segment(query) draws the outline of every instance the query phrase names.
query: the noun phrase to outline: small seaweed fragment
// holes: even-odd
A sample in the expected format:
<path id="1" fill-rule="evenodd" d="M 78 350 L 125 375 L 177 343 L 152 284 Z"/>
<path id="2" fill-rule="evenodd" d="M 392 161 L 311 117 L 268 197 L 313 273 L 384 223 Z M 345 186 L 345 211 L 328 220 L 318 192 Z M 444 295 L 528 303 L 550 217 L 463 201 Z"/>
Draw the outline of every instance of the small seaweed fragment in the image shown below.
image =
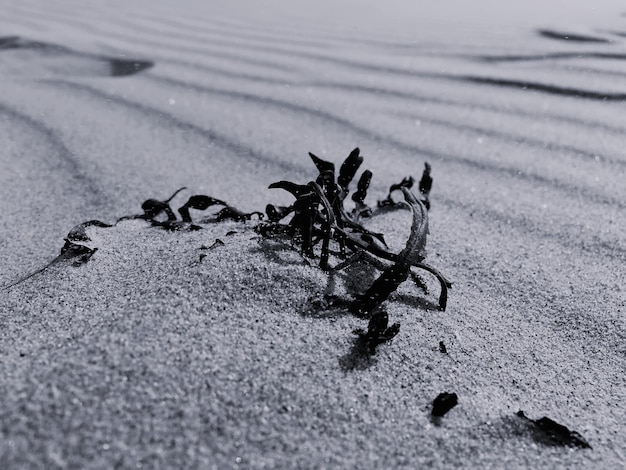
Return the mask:
<path id="1" fill-rule="evenodd" d="M 264 214 L 258 211 L 254 211 L 249 213 L 244 212 L 231 206 L 227 205 L 216 214 L 216 221 L 220 222 L 225 220 L 242 221 L 247 221 L 252 220 L 253 217 L 256 216 L 258 220 L 263 220 Z"/>
<path id="2" fill-rule="evenodd" d="M 25 276 L 2 288 L 4 290 L 6 290 L 29 279 L 38 274 L 42 273 L 52 266 L 65 261 L 72 261 L 72 265 L 77 267 L 89 261 L 99 248 L 91 248 L 74 242 L 66 238 L 64 246 L 62 247 L 59 255 L 43 267 Z"/>
<path id="3" fill-rule="evenodd" d="M 75 242 L 86 242 L 91 240 L 89 236 L 87 235 L 86 230 L 87 227 L 94 226 L 102 228 L 109 228 L 113 226 L 107 223 L 97 220 L 91 220 L 77 225 L 72 228 L 66 237 L 66 239 Z"/>
<path id="4" fill-rule="evenodd" d="M 144 211 L 144 217 L 148 220 L 154 220 L 161 212 L 165 212 L 167 216 L 167 220 L 176 220 L 175 214 L 173 212 L 169 204 L 174 197 L 180 192 L 187 187 L 181 187 L 172 194 L 167 200 L 163 201 L 159 201 L 155 199 L 150 199 L 144 202 L 141 207 Z"/>
<path id="5" fill-rule="evenodd" d="M 390 187 L 388 194 L 385 199 L 378 201 L 378 207 L 380 208 L 392 206 L 393 207 L 401 206 L 402 202 L 398 202 L 393 199 L 392 195 L 395 191 L 402 190 L 402 188 L 411 189 L 413 186 L 415 181 L 412 175 L 404 178 L 400 183 L 392 184 Z"/>
<path id="6" fill-rule="evenodd" d="M 283 189 L 291 193 L 297 199 L 301 197 L 305 196 L 311 193 L 311 189 L 309 185 L 303 185 L 295 183 L 288 181 L 283 180 L 271 184 L 267 187 L 270 189 Z"/>
<path id="7" fill-rule="evenodd" d="M 340 167 L 339 175 L 337 179 L 337 182 L 340 187 L 346 194 L 349 190 L 349 186 L 359 168 L 363 162 L 363 158 L 360 154 L 360 150 L 357 146 L 349 155 Z"/>
<path id="8" fill-rule="evenodd" d="M 191 209 L 203 211 L 215 205 L 224 206 L 208 222 L 220 222 L 225 220 L 244 221 L 251 220 L 256 216 L 260 221 L 265 217 L 262 212 L 256 211 L 249 213 L 243 212 L 221 200 L 205 195 L 192 195 L 183 206 L 177 209 L 183 221 L 177 220 L 174 213 L 168 203 L 181 191 L 187 187 L 183 187 L 178 190 L 166 201 L 159 201 L 155 199 L 150 199 L 141 204 L 145 214 L 121 217 L 118 221 L 138 218 L 147 220 L 154 226 L 173 231 L 190 230 L 198 230 L 202 228 L 200 225 L 194 224 L 190 212 Z M 161 213 L 167 214 L 167 220 L 156 220 Z M 206 220 L 199 223 L 207 222 Z"/>
<path id="9" fill-rule="evenodd" d="M 586 448 L 591 448 L 590 444 L 577 432 L 571 430 L 565 426 L 545 416 L 537 420 L 533 420 L 527 417 L 523 411 L 519 410 L 516 415 L 528 421 L 534 428 L 534 436 L 536 440 L 547 445 Z"/>
<path id="10" fill-rule="evenodd" d="M 225 202 L 206 195 L 192 195 L 186 203 L 178 209 L 184 223 L 192 223 L 192 219 L 189 212 L 189 209 L 192 209 L 204 211 L 210 207 L 216 205 L 228 206 Z"/>
<path id="11" fill-rule="evenodd" d="M 414 185 L 415 181 L 412 175 L 404 178 L 401 182 L 391 185 L 388 194 L 385 199 L 378 201 L 378 208 L 394 208 L 403 206 L 402 202 L 395 201 L 392 196 L 393 193 L 403 189 L 401 188 L 411 189 Z M 418 186 L 421 201 L 425 206 L 428 211 L 430 208 L 430 201 L 429 197 L 433 182 L 433 179 L 431 175 L 431 165 L 427 162 L 425 162 L 423 172 L 420 180 Z"/>
<path id="12" fill-rule="evenodd" d="M 395 323 L 388 328 L 388 313 L 382 310 L 375 313 L 371 318 L 369 322 L 367 331 L 360 329 L 355 330 L 354 333 L 358 335 L 361 342 L 369 351 L 371 355 L 376 355 L 376 347 L 381 344 L 389 341 L 395 337 L 399 331 L 400 327 L 400 323 Z"/>
<path id="13" fill-rule="evenodd" d="M 176 195 L 187 188 L 185 187 L 181 187 L 172 194 L 167 200 L 163 201 L 151 198 L 142 203 L 141 207 L 144 213 L 139 215 L 134 215 L 121 217 L 117 222 L 130 219 L 141 219 L 153 222 L 156 221 L 157 217 L 164 213 L 165 213 L 168 222 L 176 221 L 176 217 L 169 204 Z"/>
<path id="14" fill-rule="evenodd" d="M 275 206 L 271 204 L 266 204 L 266 212 L 269 222 L 278 222 L 284 218 L 290 213 L 294 210 L 292 205 L 288 207 L 282 206 Z"/>
<path id="15" fill-rule="evenodd" d="M 86 234 L 86 228 L 92 226 L 104 228 L 109 228 L 113 226 L 98 220 L 91 220 L 77 225 L 72 228 L 64 239 L 64 244 L 60 251 L 59 255 L 43 267 L 25 276 L 2 288 L 4 290 L 8 289 L 46 270 L 50 267 L 63 261 L 67 261 L 72 260 L 72 266 L 79 266 L 87 262 L 96 252 L 99 248 L 90 248 L 77 242 L 85 242 L 90 241 L 90 237 Z"/>
<path id="16" fill-rule="evenodd" d="M 430 209 L 430 204 L 429 195 L 432 188 L 433 180 L 431 176 L 431 167 L 429 163 L 425 161 L 425 167 L 421 178 L 418 186 L 422 201 L 428 210 Z"/>
<path id="17" fill-rule="evenodd" d="M 443 392 L 438 395 L 433 401 L 431 414 L 435 417 L 442 417 L 450 410 L 458 404 L 458 397 L 456 393 Z"/>
<path id="18" fill-rule="evenodd" d="M 213 244 L 211 246 L 201 245 L 200 250 L 207 251 L 208 251 L 212 250 L 220 246 L 224 246 L 225 244 L 224 243 L 221 239 L 217 238 Z M 199 256 L 199 262 L 201 262 L 206 258 L 207 254 L 202 252 Z"/>
<path id="19" fill-rule="evenodd" d="M 261 221 L 265 215 L 261 212 L 257 211 L 246 213 L 229 205 L 224 201 L 205 195 L 192 195 L 185 204 L 178 209 L 184 223 L 192 223 L 192 219 L 189 211 L 190 209 L 201 210 L 205 210 L 214 205 L 225 206 L 217 212 L 213 221 L 220 222 L 226 220 L 242 221 L 251 220 L 255 215 Z"/>

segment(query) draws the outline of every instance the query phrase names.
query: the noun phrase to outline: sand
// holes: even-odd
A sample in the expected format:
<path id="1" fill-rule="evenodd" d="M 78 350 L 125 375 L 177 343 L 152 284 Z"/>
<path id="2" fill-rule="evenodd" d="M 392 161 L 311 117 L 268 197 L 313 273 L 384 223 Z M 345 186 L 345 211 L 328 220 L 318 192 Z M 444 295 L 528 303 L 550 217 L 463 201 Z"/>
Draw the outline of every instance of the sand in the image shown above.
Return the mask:
<path id="1" fill-rule="evenodd" d="M 268 2 L 106 2 L 24 0 L 3 5 L 0 21 L 0 190 L 3 212 L 0 222 L 1 286 L 7 286 L 53 261 L 73 226 L 94 219 L 113 224 L 121 216 L 139 213 L 146 198 L 164 199 L 185 185 L 171 204 L 177 209 L 193 194 L 208 194 L 245 211 L 264 210 L 266 203 L 290 204 L 290 194 L 267 186 L 282 179 L 304 184 L 318 175 L 306 152 L 339 163 L 358 145 L 373 176 L 367 202 L 372 205 L 406 175 L 420 176 L 425 160 L 434 168 L 427 261 L 453 281 L 446 312 L 437 310 L 438 283 L 428 276 L 428 295 L 407 282 L 383 305 L 392 322 L 401 323 L 399 334 L 372 357 L 357 354 L 354 330 L 368 324 L 343 308 L 378 274 L 356 281 L 350 269 L 329 276 L 285 240 L 267 240 L 254 232 L 255 221 L 207 223 L 199 231 L 168 232 L 136 219 L 87 230 L 94 255 L 80 267 L 63 260 L 0 293 L 0 468 L 623 468 L 626 463 L 625 427 L 626 367 L 624 264 L 626 250 L 624 126 L 626 23 L 617 1 L 595 6 L 558 2 L 499 7 L 486 2 L 446 1 L 435 7 L 366 1 Z M 532 420 L 547 416 L 581 434 L 592 449 L 552 445 L 515 413 L 522 409 Z M 394 252 L 402 250 L 410 228 L 410 213 L 400 210 L 372 218 L 367 227 L 384 232 Z M 459 404 L 438 421 L 430 416 L 432 401 L 441 392 L 456 392 Z M 329 293 L 343 300 L 332 306 L 323 300 Z"/>

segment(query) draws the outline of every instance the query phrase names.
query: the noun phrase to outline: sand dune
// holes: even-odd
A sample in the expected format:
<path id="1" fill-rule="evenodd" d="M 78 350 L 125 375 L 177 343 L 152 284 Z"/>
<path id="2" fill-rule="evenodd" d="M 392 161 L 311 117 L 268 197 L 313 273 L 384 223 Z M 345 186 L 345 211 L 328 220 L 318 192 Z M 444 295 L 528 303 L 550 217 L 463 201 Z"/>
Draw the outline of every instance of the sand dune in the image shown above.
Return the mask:
<path id="1" fill-rule="evenodd" d="M 257 238 L 250 223 L 207 224 L 198 232 L 167 233 L 137 221 L 89 230 L 94 257 L 79 268 L 63 261 L 0 293 L 2 391 L 0 461 L 2 468 L 140 468 L 312 467 L 377 468 L 519 467 L 618 468 L 624 465 L 625 333 L 624 313 L 626 170 L 623 117 L 626 98 L 626 22 L 616 2 L 597 6 L 527 3 L 506 9 L 478 0 L 472 9 L 457 1 L 429 7 L 369 2 L 240 2 L 97 2 L 24 0 L 4 6 L 0 19 L 0 191 L 4 209 L 0 225 L 1 287 L 45 266 L 56 257 L 70 228 L 93 218 L 107 222 L 139 212 L 143 200 L 170 196 L 179 186 L 190 188 L 171 202 L 177 208 L 192 194 L 211 194 L 245 211 L 264 210 L 266 203 L 290 204 L 290 196 L 266 187 L 278 179 L 306 183 L 317 174 L 306 152 L 340 163 L 358 145 L 373 176 L 368 199 L 373 203 L 405 175 L 419 176 L 426 160 L 434 170 L 428 260 L 454 282 L 446 312 L 436 312 L 437 284 L 427 296 L 406 285 L 385 306 L 392 319 L 401 323 L 400 334 L 368 363 L 353 364 L 351 331 L 365 323 L 339 308 L 313 312 L 311 305 L 330 288 L 327 275 L 303 262 L 299 253 Z M 546 445 L 514 413 L 520 409 L 533 418 L 548 416 L 580 432 L 594 449 L 572 449 Z M 408 213 L 395 212 L 372 222 L 399 252 L 408 234 Z M 442 391 L 457 392 L 460 404 L 436 424 L 429 415 L 431 401 Z M 357 294 L 344 272 L 339 277 L 345 299 Z M 226 246 L 204 252 L 218 237 Z M 438 352 L 439 340 L 448 345 L 448 355 Z"/>

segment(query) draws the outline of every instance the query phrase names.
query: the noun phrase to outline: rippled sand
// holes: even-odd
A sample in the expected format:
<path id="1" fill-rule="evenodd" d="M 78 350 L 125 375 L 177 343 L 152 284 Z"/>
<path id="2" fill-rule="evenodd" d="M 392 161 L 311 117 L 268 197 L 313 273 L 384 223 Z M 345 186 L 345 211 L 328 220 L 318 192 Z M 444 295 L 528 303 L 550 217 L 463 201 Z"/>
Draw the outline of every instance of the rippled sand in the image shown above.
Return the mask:
<path id="1" fill-rule="evenodd" d="M 426 160 L 433 166 L 428 260 L 454 282 L 445 313 L 434 309 L 439 289 L 434 281 L 428 296 L 407 284 L 385 305 L 392 320 L 402 323 L 399 335 L 369 362 L 354 361 L 352 330 L 367 325 L 338 307 L 317 311 L 313 302 L 334 287 L 346 299 L 360 293 L 347 272 L 339 274 L 337 285 L 287 247 L 259 240 L 248 223 L 208 224 L 199 232 L 169 233 L 135 221 L 89 230 L 94 257 L 79 268 L 60 262 L 0 293 L 1 468 L 164 468 L 293 467 L 388 468 L 515 467 L 619 468 L 625 461 L 625 362 L 626 156 L 624 142 L 626 87 L 626 20 L 616 1 L 597 6 L 532 2 L 506 8 L 450 1 L 431 8 L 369 2 L 224 2 L 54 2 L 26 0 L 3 6 L 0 21 L 0 193 L 4 209 L 0 222 L 1 286 L 6 286 L 46 265 L 56 257 L 70 228 L 92 218 L 112 223 L 121 216 L 138 213 L 144 199 L 169 197 L 178 187 L 188 187 L 171 202 L 177 208 L 192 194 L 210 194 L 246 211 L 263 210 L 266 203 L 289 204 L 290 196 L 266 187 L 278 179 L 305 183 L 317 176 L 306 152 L 340 163 L 358 145 L 374 175 L 367 200 L 372 204 L 405 175 L 419 176 Z M 546 445 L 515 414 L 520 408 L 531 418 L 547 416 L 581 433 L 594 449 L 572 449 Z M 408 213 L 396 212 L 372 221 L 372 227 L 385 232 L 396 252 L 401 249 L 409 228 Z M 438 423 L 429 417 L 432 400 L 442 391 L 457 392 L 460 403 Z M 206 252 L 218 237 L 226 244 Z"/>

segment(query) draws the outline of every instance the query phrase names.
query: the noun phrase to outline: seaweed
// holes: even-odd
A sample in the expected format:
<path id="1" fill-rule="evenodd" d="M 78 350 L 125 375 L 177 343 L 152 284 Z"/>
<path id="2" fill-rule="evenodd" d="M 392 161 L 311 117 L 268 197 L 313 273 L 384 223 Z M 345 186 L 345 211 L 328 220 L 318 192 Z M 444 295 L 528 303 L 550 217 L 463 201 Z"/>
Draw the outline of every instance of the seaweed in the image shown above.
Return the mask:
<path id="1" fill-rule="evenodd" d="M 223 200 L 202 194 L 193 194 L 177 210 L 180 220 L 169 203 L 186 187 L 178 188 L 166 201 L 150 197 L 141 204 L 143 213 L 119 218 L 116 223 L 130 219 L 144 220 L 154 227 L 172 231 L 200 230 L 204 224 L 228 221 L 242 222 L 255 221 L 254 230 L 265 237 L 289 236 L 292 246 L 297 248 L 305 259 L 319 259 L 319 267 L 326 272 L 337 272 L 362 259 L 381 273 L 362 293 L 354 295 L 353 300 L 338 302 L 351 313 L 369 320 L 367 331 L 357 329 L 360 344 L 373 356 L 378 345 L 389 341 L 397 335 L 400 327 L 399 322 L 389 326 L 388 313 L 380 307 L 410 277 L 419 289 L 428 294 L 426 284 L 414 269 L 424 270 L 436 276 L 440 284 L 439 309 L 445 310 L 447 303 L 447 289 L 452 285 L 438 270 L 424 263 L 428 222 L 429 196 L 433 182 L 430 163 L 426 163 L 418 187 L 418 198 L 411 190 L 415 185 L 415 180 L 411 175 L 390 186 L 388 195 L 373 208 L 366 204 L 367 193 L 374 174 L 366 168 L 361 174 L 351 199 L 355 206 L 350 211 L 343 206 L 351 191 L 350 187 L 364 161 L 358 147 L 350 152 L 337 171 L 334 163 L 323 159 L 312 153 L 308 154 L 318 172 L 317 178 L 305 184 L 282 180 L 269 185 L 269 189 L 283 189 L 296 199 L 290 206 L 265 205 L 265 213 L 259 211 L 243 212 Z M 380 212 L 409 207 L 412 217 L 411 232 L 404 249 L 397 254 L 390 250 L 382 233 L 371 231 L 362 224 L 362 220 L 375 216 Z M 71 259 L 76 266 L 88 261 L 97 250 L 78 243 L 90 240 L 85 229 L 90 226 L 112 227 L 104 222 L 92 220 L 76 226 L 69 233 L 60 255 L 47 266 L 17 281 L 14 285 L 46 269 L 51 265 L 62 260 Z M 194 222 L 191 211 L 204 211 L 215 206 L 220 206 L 219 210 L 207 218 Z M 207 251 L 224 244 L 219 238 L 211 247 L 202 246 L 199 261 L 204 260 Z M 393 197 L 399 191 L 404 199 L 396 201 Z"/>
<path id="2" fill-rule="evenodd" d="M 367 331 L 360 329 L 354 330 L 354 334 L 357 334 L 362 345 L 369 351 L 370 355 L 376 355 L 376 347 L 393 339 L 398 333 L 400 329 L 400 324 L 398 323 L 388 326 L 389 321 L 387 312 L 382 310 L 375 313 L 371 318 L 369 322 Z"/>
<path id="3" fill-rule="evenodd" d="M 403 188 L 410 189 L 413 187 L 415 181 L 412 176 L 404 177 L 401 182 L 397 183 L 391 185 L 387 195 L 384 200 L 379 200 L 377 204 L 379 208 L 392 206 L 393 207 L 401 206 L 400 202 L 393 199 L 393 193 Z"/>
<path id="4" fill-rule="evenodd" d="M 269 189 L 282 189 L 291 193 L 296 199 L 293 205 L 285 207 L 266 206 L 268 221 L 255 229 L 264 236 L 288 235 L 306 258 L 315 258 L 315 246 L 320 243 L 319 266 L 323 271 L 337 271 L 358 260 L 365 260 L 383 272 L 372 285 L 351 304 L 350 310 L 357 315 L 368 317 L 404 282 L 411 277 L 419 288 L 426 291 L 426 284 L 411 268 L 426 270 L 435 276 L 440 283 L 439 309 L 445 310 L 447 303 L 447 290 L 452 285 L 438 270 L 424 263 L 428 220 L 429 196 L 433 181 L 430 164 L 426 163 L 419 185 L 420 197 L 416 198 L 410 190 L 414 185 L 415 179 L 407 176 L 399 183 L 392 185 L 386 198 L 378 203 L 378 208 L 398 208 L 407 206 L 412 210 L 413 218 L 411 233 L 404 250 L 397 254 L 389 251 L 382 234 L 370 231 L 360 223 L 361 218 L 374 216 L 375 212 L 364 203 L 372 176 L 371 171 L 367 170 L 362 174 L 352 198 L 356 206 L 350 213 L 344 209 L 344 202 L 350 192 L 350 184 L 364 160 L 357 147 L 349 155 L 340 167 L 339 178 L 335 174 L 335 165 L 311 153 L 309 155 L 319 172 L 317 179 L 304 185 L 288 181 L 280 181 L 269 185 Z M 333 267 L 329 266 L 331 254 L 335 254 L 342 261 Z M 395 201 L 391 195 L 398 190 L 402 192 L 405 201 Z M 337 245 L 338 249 L 331 253 L 331 240 Z M 285 224 L 280 221 L 292 214 L 291 220 Z"/>
<path id="5" fill-rule="evenodd" d="M 186 203 L 178 209 L 178 211 L 182 218 L 182 221 L 186 223 L 192 223 L 192 219 L 189 212 L 189 209 L 193 209 L 203 211 L 214 205 L 219 205 L 228 206 L 225 202 L 206 195 L 192 195 Z"/>
<path id="6" fill-rule="evenodd" d="M 118 222 L 123 220 L 134 219 L 143 219 L 149 221 L 156 221 L 159 216 L 164 213 L 167 217 L 167 221 L 171 222 L 176 220 L 176 217 L 169 204 L 176 195 L 188 188 L 184 187 L 181 187 L 172 194 L 167 200 L 163 201 L 153 198 L 151 198 L 143 202 L 141 206 L 144 214 L 125 216 L 118 219 Z"/>
<path id="7" fill-rule="evenodd" d="M 76 225 L 64 240 L 65 242 L 60 251 L 60 254 L 47 264 L 41 268 L 24 276 L 13 282 L 3 287 L 2 290 L 7 290 L 47 270 L 51 267 L 62 262 L 71 261 L 72 266 L 77 267 L 89 261 L 93 256 L 97 252 L 98 248 L 92 248 L 75 242 L 72 240 L 82 237 L 86 237 L 88 242 L 89 238 L 84 231 L 84 225 L 93 225 L 89 221 L 87 223 Z M 104 227 L 111 227 L 111 225 L 102 223 Z"/>
<path id="8" fill-rule="evenodd" d="M 181 215 L 183 224 L 190 224 L 193 222 L 190 214 L 189 209 L 199 210 L 203 211 L 213 206 L 218 205 L 225 206 L 220 209 L 210 221 L 221 222 L 226 220 L 241 221 L 246 221 L 251 220 L 255 216 L 260 220 L 264 219 L 264 214 L 258 210 L 250 213 L 246 213 L 236 208 L 221 200 L 205 195 L 192 195 L 185 204 L 178 209 L 179 214 Z M 209 221 L 205 219 L 203 222 Z"/>
<path id="9" fill-rule="evenodd" d="M 246 213 L 235 208 L 227 205 L 216 214 L 216 221 L 220 222 L 226 220 L 241 221 L 239 222 L 252 220 L 255 215 L 258 220 L 263 220 L 264 216 L 263 212 L 255 211 Z"/>
<path id="10" fill-rule="evenodd" d="M 443 417 L 444 415 L 458 404 L 458 397 L 456 393 L 441 392 L 433 401 L 431 415 L 435 417 Z"/>
<path id="11" fill-rule="evenodd" d="M 202 245 L 199 249 L 205 251 L 210 251 L 220 246 L 224 246 L 225 244 L 221 239 L 217 238 L 211 246 Z M 199 262 L 201 262 L 206 258 L 207 254 L 203 252 L 204 253 L 200 253 L 199 258 Z"/>
<path id="12" fill-rule="evenodd" d="M 369 187 L 373 175 L 370 170 L 365 170 L 362 174 L 357 184 L 357 191 L 350 197 L 355 204 L 355 207 L 352 212 L 352 217 L 357 218 L 364 218 L 372 216 L 372 208 L 366 205 L 364 201 L 367 195 L 367 191 Z"/>
<path id="13" fill-rule="evenodd" d="M 593 448 L 578 432 L 571 430 L 565 426 L 545 416 L 537 420 L 533 420 L 527 417 L 523 411 L 519 410 L 516 415 L 525 420 L 531 425 L 533 432 L 533 437 L 536 441 L 545 445 L 556 446 L 562 446 L 584 448 Z"/>
<path id="14" fill-rule="evenodd" d="M 94 226 L 102 228 L 109 228 L 113 225 L 97 220 L 89 220 L 91 221 L 84 222 L 73 227 L 67 235 L 65 239 L 74 242 L 86 242 L 91 241 L 90 237 L 87 235 L 86 230 L 87 227 Z"/>
<path id="15" fill-rule="evenodd" d="M 393 293 L 402 283 L 408 279 L 411 268 L 414 264 L 422 261 L 425 257 L 426 235 L 428 231 L 428 221 L 426 209 L 412 194 L 407 188 L 401 187 L 406 201 L 411 207 L 413 214 L 413 222 L 409 239 L 404 250 L 398 254 L 393 265 L 387 267 L 362 296 L 356 300 L 351 307 L 352 311 L 359 314 L 368 313 L 375 309 Z M 442 293 L 447 286 L 443 286 Z M 445 308 L 445 300 L 442 307 Z"/>

